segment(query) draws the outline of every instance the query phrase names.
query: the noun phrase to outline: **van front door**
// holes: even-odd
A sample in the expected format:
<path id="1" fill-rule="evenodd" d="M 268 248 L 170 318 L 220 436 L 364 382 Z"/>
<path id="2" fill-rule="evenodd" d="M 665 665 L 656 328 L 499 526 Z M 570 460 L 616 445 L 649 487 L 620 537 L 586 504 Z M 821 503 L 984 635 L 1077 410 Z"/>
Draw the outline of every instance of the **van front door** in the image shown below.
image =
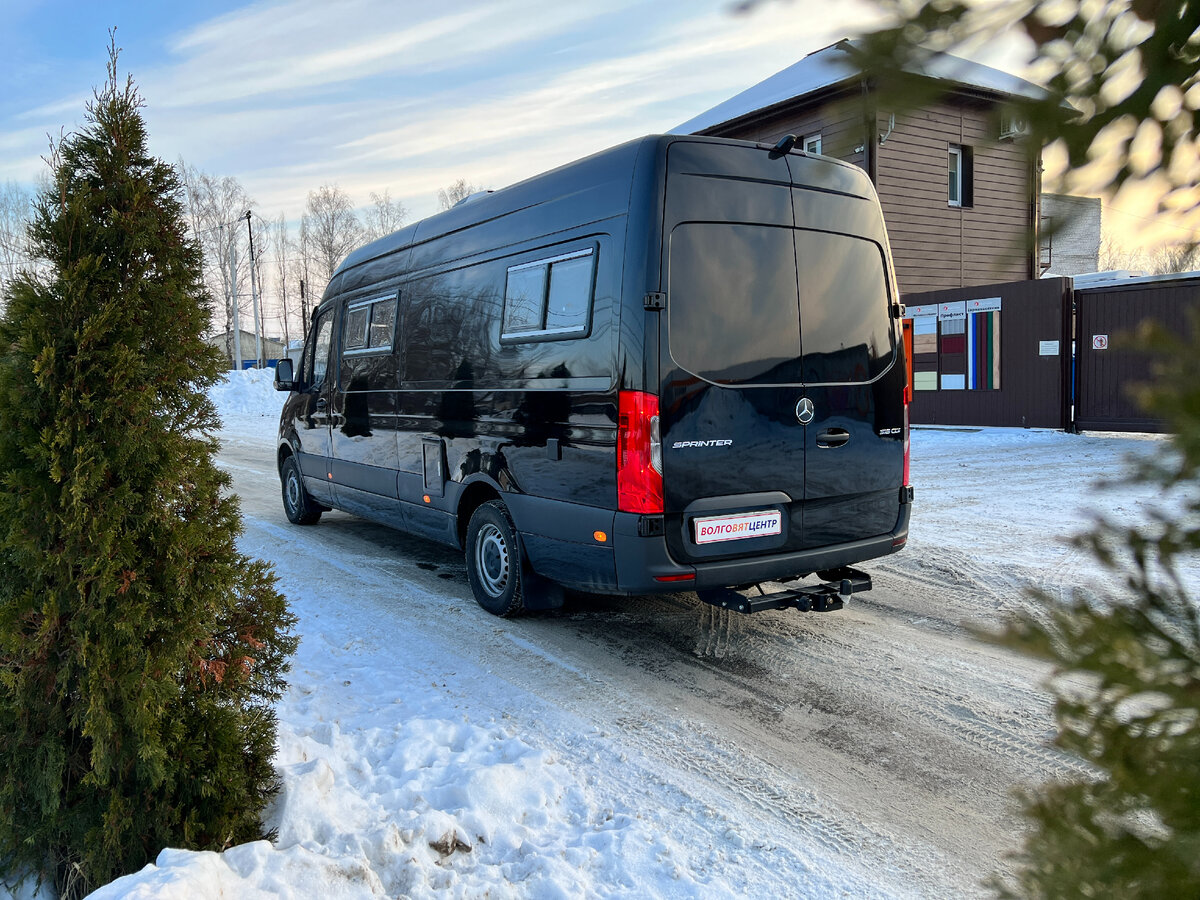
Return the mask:
<path id="1" fill-rule="evenodd" d="M 295 420 L 295 431 L 298 437 L 297 457 L 308 493 L 319 502 L 330 503 L 333 499 L 331 477 L 331 441 L 330 424 L 332 415 L 333 389 L 336 379 L 330 368 L 336 310 L 330 309 L 318 315 L 305 351 L 302 377 L 305 383 L 304 402 Z"/>

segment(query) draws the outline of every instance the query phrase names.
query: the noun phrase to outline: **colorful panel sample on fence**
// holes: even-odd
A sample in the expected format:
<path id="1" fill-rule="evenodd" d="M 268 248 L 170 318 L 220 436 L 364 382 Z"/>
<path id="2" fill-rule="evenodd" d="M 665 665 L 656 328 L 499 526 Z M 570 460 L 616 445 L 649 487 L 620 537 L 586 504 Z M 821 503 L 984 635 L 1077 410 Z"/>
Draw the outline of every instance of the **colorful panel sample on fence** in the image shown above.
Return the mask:
<path id="1" fill-rule="evenodd" d="M 942 390 L 960 390 L 964 388 L 967 369 L 966 348 L 967 350 L 965 314 L 962 318 L 941 318 L 938 323 L 940 332 L 939 349 L 939 369 L 942 374 L 940 386 Z"/>
<path id="2" fill-rule="evenodd" d="M 999 390 L 1001 386 L 1000 374 L 1001 356 L 1000 315 L 1002 301 L 999 296 L 972 300 L 907 307 L 911 322 L 914 390 Z"/>
<path id="3" fill-rule="evenodd" d="M 967 358 L 968 364 L 967 387 L 974 390 L 1000 390 L 1000 311 L 970 313 L 967 331 Z"/>
<path id="4" fill-rule="evenodd" d="M 937 390 L 938 351 L 937 342 L 937 319 L 936 314 L 918 316 L 912 319 L 913 349 L 914 390 Z"/>

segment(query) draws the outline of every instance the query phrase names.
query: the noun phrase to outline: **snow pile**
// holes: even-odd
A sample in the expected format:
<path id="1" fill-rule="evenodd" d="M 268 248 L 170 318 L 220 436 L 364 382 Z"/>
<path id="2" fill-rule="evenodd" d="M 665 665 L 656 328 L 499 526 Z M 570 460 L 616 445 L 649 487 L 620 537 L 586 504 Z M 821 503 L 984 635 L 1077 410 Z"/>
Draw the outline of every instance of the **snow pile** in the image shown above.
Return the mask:
<path id="1" fill-rule="evenodd" d="M 164 849 L 154 863 L 93 893 L 95 900 L 232 896 L 242 898 L 490 897 L 739 896 L 735 883 L 707 869 L 654 812 L 632 811 L 613 801 L 584 760 L 536 745 L 537 735 L 519 736 L 515 718 L 472 695 L 488 693 L 489 672 L 457 659 L 448 673 L 444 652 L 418 634 L 380 636 L 385 623 L 341 613 L 346 600 L 323 585 L 308 588 L 310 572 L 281 572 L 304 635 L 280 709 L 278 768 L 283 787 L 269 809 L 265 824 L 279 832 L 274 844 L 263 840 L 217 853 Z M 500 697 L 517 705 L 538 703 L 505 684 Z M 402 588 L 405 601 L 421 599 L 419 588 Z M 816 879 L 824 889 L 846 887 L 826 877 Z"/>
<path id="2" fill-rule="evenodd" d="M 234 417 L 264 417 L 277 420 L 287 394 L 274 390 L 274 369 L 264 368 L 228 372 L 223 380 L 212 387 L 209 392 L 210 397 L 216 405 L 223 419 Z"/>
<path id="3" fill-rule="evenodd" d="M 281 730 L 279 762 L 285 786 L 269 818 L 284 854 L 297 847 L 321 860 L 328 876 L 322 891 L 326 896 L 352 862 L 360 872 L 343 887 L 346 895 L 419 896 L 441 891 L 476 896 L 507 884 L 508 895 L 549 890 L 574 883 L 623 825 L 595 811 L 583 788 L 552 752 L 532 747 L 502 717 L 476 725 L 463 710 L 464 697 L 429 679 L 440 677 L 437 660 L 401 643 L 395 672 L 387 672 L 384 647 L 336 647 L 325 633 L 316 639 L 283 709 L 288 724 Z M 316 894 L 296 884 L 297 897 Z M 347 665 L 355 655 L 370 665 Z M 293 860 L 285 857 L 277 864 L 290 869 Z"/>

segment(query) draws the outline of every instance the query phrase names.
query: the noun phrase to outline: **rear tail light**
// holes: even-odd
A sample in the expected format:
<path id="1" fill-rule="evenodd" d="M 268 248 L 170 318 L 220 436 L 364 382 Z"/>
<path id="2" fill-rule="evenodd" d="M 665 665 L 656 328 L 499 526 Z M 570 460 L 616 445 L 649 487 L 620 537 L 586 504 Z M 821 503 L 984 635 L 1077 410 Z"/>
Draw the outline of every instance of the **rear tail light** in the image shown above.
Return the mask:
<path id="1" fill-rule="evenodd" d="M 906 399 L 904 406 L 903 435 L 903 452 L 904 456 L 903 467 L 903 486 L 909 486 L 911 482 L 910 477 L 910 436 L 909 405 Z"/>
<path id="2" fill-rule="evenodd" d="M 618 507 L 621 511 L 644 514 L 661 514 L 663 510 L 662 485 L 662 450 L 659 426 L 659 407 L 657 395 L 637 391 L 620 391 L 619 396 L 617 466 Z"/>

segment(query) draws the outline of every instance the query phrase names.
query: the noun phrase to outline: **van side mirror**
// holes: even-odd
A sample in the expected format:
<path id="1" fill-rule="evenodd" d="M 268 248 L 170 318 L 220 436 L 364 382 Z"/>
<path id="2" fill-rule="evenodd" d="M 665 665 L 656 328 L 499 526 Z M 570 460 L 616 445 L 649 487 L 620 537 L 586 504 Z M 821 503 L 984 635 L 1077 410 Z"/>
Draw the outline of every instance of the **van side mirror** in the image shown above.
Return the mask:
<path id="1" fill-rule="evenodd" d="M 285 358 L 280 360 L 276 363 L 274 386 L 277 391 L 291 391 L 295 389 L 294 380 L 294 365 L 291 359 Z"/>

